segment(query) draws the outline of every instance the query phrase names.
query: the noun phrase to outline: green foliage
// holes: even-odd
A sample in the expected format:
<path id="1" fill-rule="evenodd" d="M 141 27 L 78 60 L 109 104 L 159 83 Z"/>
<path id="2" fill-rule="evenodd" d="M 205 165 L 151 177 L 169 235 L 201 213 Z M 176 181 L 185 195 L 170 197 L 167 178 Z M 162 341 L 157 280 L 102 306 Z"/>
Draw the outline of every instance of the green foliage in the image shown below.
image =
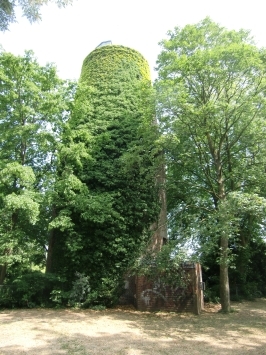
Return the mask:
<path id="1" fill-rule="evenodd" d="M 86 301 L 82 305 L 83 308 L 90 308 L 96 310 L 102 310 L 107 307 L 111 307 L 117 304 L 122 288 L 122 284 L 123 280 L 118 276 L 114 277 L 112 274 L 112 277 L 102 278 L 98 284 L 96 288 L 92 289 L 88 295 Z"/>
<path id="2" fill-rule="evenodd" d="M 38 64 L 31 51 L 25 52 L 24 56 L 16 56 L 2 51 L 0 55 L 0 91 L 1 95 L 0 110 L 0 244 L 0 285 L 4 282 L 6 276 L 9 272 L 9 267 L 17 266 L 19 262 L 25 268 L 26 264 L 30 265 L 38 260 L 44 262 L 45 255 L 44 250 L 48 235 L 48 224 L 51 217 L 51 211 L 55 166 L 55 155 L 63 123 L 67 119 L 74 87 L 72 83 L 61 81 L 56 74 L 56 68 L 48 63 L 44 68 Z"/>
<path id="3" fill-rule="evenodd" d="M 0 190 L 0 243 L 0 265 L 4 268 L 17 262 L 23 262 L 23 259 L 27 258 L 27 253 L 35 254 L 29 250 L 34 246 L 35 242 L 34 238 L 29 238 L 28 233 L 30 226 L 36 224 L 39 214 L 39 205 L 38 196 L 34 190 L 33 185 L 35 178 L 33 171 L 30 167 L 26 167 L 14 162 L 5 165 L 0 174 L 0 181 L 1 185 Z M 3 283 L 5 274 L 2 275 L 0 283 Z"/>
<path id="4" fill-rule="evenodd" d="M 73 111 L 63 136 L 63 145 L 59 155 L 56 189 L 58 194 L 57 201 L 57 216 L 50 226 L 55 228 L 56 238 L 53 255 L 53 270 L 68 275 L 70 283 L 74 278 L 74 271 L 82 272 L 90 277 L 91 290 L 89 303 L 113 304 L 112 294 L 129 263 L 139 252 L 140 245 L 149 239 L 149 227 L 157 218 L 159 209 L 158 194 L 154 185 L 158 151 L 156 143 L 158 133 L 154 123 L 154 108 L 153 93 L 148 77 L 149 69 L 146 62 L 137 51 L 118 46 L 107 46 L 95 50 L 85 59 L 77 92 Z"/>
<path id="5" fill-rule="evenodd" d="M 53 295 L 52 290 L 57 288 L 63 289 L 63 285 L 65 280 L 53 274 L 45 274 L 41 272 L 37 271 L 33 271 L 33 272 L 22 275 L 13 280 L 11 284 L 4 286 L 2 291 L 0 293 L 0 306 L 3 307 L 13 308 L 14 307 L 25 307 L 32 308 L 38 306 L 49 306 L 53 304 L 49 300 L 51 292 Z"/>
<path id="6" fill-rule="evenodd" d="M 128 72 L 128 74 L 134 70 L 135 72 L 135 79 L 149 81 L 150 79 L 150 73 L 148 63 L 140 53 L 132 49 L 122 46 L 117 46 L 114 45 L 110 46 L 106 46 L 98 48 L 89 54 L 84 60 L 82 70 L 80 81 L 97 88 L 100 85 L 105 88 L 107 92 L 111 93 L 111 87 L 109 87 L 109 81 L 116 80 L 118 79 L 118 75 L 121 70 L 125 73 Z M 124 75 L 119 77 L 121 80 L 121 86 L 116 87 L 117 93 L 122 88 L 123 82 L 127 82 L 127 77 Z M 118 111 L 119 107 L 117 107 Z"/>
<path id="7" fill-rule="evenodd" d="M 204 292 L 204 300 L 205 302 L 220 303 L 219 288 L 219 284 L 217 284 L 210 287 L 206 287 L 206 290 Z M 230 299 L 233 300 L 233 298 Z"/>
<path id="8" fill-rule="evenodd" d="M 50 294 L 50 300 L 58 307 L 66 306 L 66 305 L 74 307 L 78 307 L 82 306 L 87 297 L 90 292 L 89 277 L 81 273 L 77 272 L 75 273 L 76 279 L 72 283 L 72 290 L 65 291 L 64 285 L 61 285 L 61 288 L 53 289 Z"/>
<path id="9" fill-rule="evenodd" d="M 0 285 L 0 308 L 12 308 L 13 306 L 12 288 L 5 285 Z"/>
<path id="10" fill-rule="evenodd" d="M 86 300 L 87 296 L 90 292 L 89 277 L 82 274 L 78 272 L 76 272 L 76 279 L 73 283 L 73 286 L 69 296 L 70 304 L 76 304 L 76 303 L 80 304 Z"/>
<path id="11" fill-rule="evenodd" d="M 54 304 L 56 308 L 59 308 L 64 307 L 68 304 L 69 298 L 69 291 L 65 291 L 62 289 L 60 289 L 56 288 L 51 291 L 49 299 L 53 302 L 53 306 Z"/>
<path id="12" fill-rule="evenodd" d="M 16 7 L 20 7 L 24 16 L 32 23 L 37 21 L 41 19 L 40 9 L 42 5 L 46 4 L 49 2 L 55 2 L 59 7 L 63 7 L 67 5 L 72 3 L 72 0 L 1 0 L 0 5 L 0 31 L 5 31 L 9 29 L 9 24 L 16 22 L 16 18 L 15 11 Z"/>
<path id="13" fill-rule="evenodd" d="M 168 33 L 169 38 L 161 42 L 162 50 L 158 58 L 158 78 L 156 85 L 158 97 L 157 114 L 161 124 L 167 158 L 168 196 L 171 235 L 176 238 L 191 236 L 197 244 L 212 251 L 219 243 L 217 260 L 220 264 L 222 301 L 223 307 L 229 307 L 228 297 L 227 274 L 232 258 L 230 244 L 233 240 L 238 243 L 250 237 L 243 228 L 243 221 L 248 220 L 247 216 L 256 216 L 251 225 L 257 228 L 263 217 L 265 182 L 265 141 L 264 137 L 265 125 L 265 50 L 256 48 L 247 30 L 229 31 L 207 18 L 197 24 L 175 29 Z"/>
<path id="14" fill-rule="evenodd" d="M 135 263 L 131 269 L 131 273 L 135 275 L 143 275 L 155 283 L 159 281 L 165 284 L 174 288 L 177 287 L 185 288 L 188 284 L 190 280 L 189 277 L 184 268 L 184 262 L 188 260 L 188 256 L 185 251 L 176 247 L 176 243 L 169 242 L 168 244 L 164 245 L 160 251 L 155 254 L 151 251 L 144 251 L 144 253 Z"/>

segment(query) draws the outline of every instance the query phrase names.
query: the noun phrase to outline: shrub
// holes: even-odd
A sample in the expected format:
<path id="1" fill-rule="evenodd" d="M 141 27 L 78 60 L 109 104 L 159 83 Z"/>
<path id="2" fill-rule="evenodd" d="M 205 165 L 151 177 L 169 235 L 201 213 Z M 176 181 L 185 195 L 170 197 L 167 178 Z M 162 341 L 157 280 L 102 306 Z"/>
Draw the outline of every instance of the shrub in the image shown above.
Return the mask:
<path id="1" fill-rule="evenodd" d="M 9 285 L 1 285 L 0 288 L 0 307 L 7 308 L 11 307 L 13 306 L 12 297 L 12 287 Z"/>
<path id="2" fill-rule="evenodd" d="M 120 294 L 122 288 L 120 283 L 120 279 L 116 278 L 102 278 L 101 283 L 97 289 L 93 290 L 89 293 L 87 298 L 85 302 L 83 304 L 83 308 L 102 309 L 107 307 L 111 307 L 115 305 L 118 301 Z"/>
<path id="3" fill-rule="evenodd" d="M 187 258 L 187 255 L 182 251 L 176 251 L 174 245 L 176 245 L 169 242 L 168 244 L 163 246 L 159 253 L 154 254 L 154 252 L 150 250 L 146 251 L 136 262 L 134 266 L 132 267 L 131 274 L 136 275 L 141 275 L 146 276 L 149 280 L 157 282 L 162 282 L 170 286 L 175 287 L 186 288 L 190 282 L 189 276 L 186 272 L 183 266 L 184 262 Z"/>
<path id="4" fill-rule="evenodd" d="M 22 275 L 16 278 L 10 285 L 6 285 L 0 295 L 0 306 L 5 307 L 27 307 L 32 308 L 36 306 L 45 306 L 52 305 L 50 297 L 51 292 L 55 288 L 62 288 L 65 281 L 56 275 L 52 274 L 45 274 L 39 271 L 35 271 Z"/>
<path id="5" fill-rule="evenodd" d="M 89 277 L 85 275 L 82 273 L 76 272 L 76 276 L 77 278 L 73 283 L 73 287 L 71 291 L 70 290 L 69 299 L 70 305 L 74 305 L 76 304 L 81 305 L 81 303 L 85 301 L 90 291 Z"/>

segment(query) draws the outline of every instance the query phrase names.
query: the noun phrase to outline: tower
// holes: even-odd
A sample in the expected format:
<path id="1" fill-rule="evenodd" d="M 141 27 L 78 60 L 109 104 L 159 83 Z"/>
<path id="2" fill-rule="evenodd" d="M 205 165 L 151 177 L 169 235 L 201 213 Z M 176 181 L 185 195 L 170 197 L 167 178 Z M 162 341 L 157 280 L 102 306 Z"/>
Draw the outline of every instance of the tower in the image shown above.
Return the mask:
<path id="1" fill-rule="evenodd" d="M 135 89 L 136 96 L 141 96 L 137 91 L 141 91 L 146 86 L 150 87 L 150 71 L 148 63 L 140 53 L 132 49 L 121 46 L 114 46 L 111 41 L 101 42 L 99 46 L 84 59 L 80 78 L 80 82 L 89 84 L 98 89 L 101 97 L 102 103 L 108 107 L 110 97 L 105 98 L 107 92 L 111 93 L 113 83 L 121 80 L 120 84 L 126 92 L 128 89 L 128 83 L 133 84 L 134 81 L 139 83 Z M 158 251 L 167 239 L 166 210 L 166 199 L 164 186 L 165 178 L 164 164 L 163 160 L 158 166 L 155 176 L 155 185 L 159 190 L 159 202 L 161 207 L 159 214 L 151 226 L 152 235 L 151 240 L 151 248 Z M 151 129 L 154 129 L 155 119 L 155 113 L 151 106 L 150 117 Z M 121 109 L 118 95 L 114 95 L 112 104 L 117 101 L 117 110 Z M 134 106 L 139 111 L 141 102 L 139 102 Z M 120 74 L 123 73 L 123 78 Z"/>
<path id="2" fill-rule="evenodd" d="M 155 111 L 148 63 L 139 52 L 126 47 L 106 44 L 91 52 L 84 60 L 81 72 L 72 115 L 69 121 L 69 130 L 65 138 L 69 143 L 69 149 L 76 149 L 78 157 L 68 155 L 60 170 L 65 171 L 67 166 L 84 187 L 81 191 L 74 191 L 80 204 L 76 206 L 67 205 L 67 210 L 73 226 L 71 234 L 66 231 L 57 233 L 59 240 L 55 249 L 60 257 L 55 262 L 54 271 L 64 270 L 70 277 L 76 271 L 89 275 L 92 289 L 101 289 L 103 280 L 116 280 L 121 277 L 133 258 L 138 255 L 141 245 L 151 239 L 151 224 L 154 233 L 155 221 L 160 213 L 160 205 L 157 181 L 158 169 L 158 150 L 155 143 L 158 137 L 158 130 L 154 123 Z M 157 246 L 161 245 L 160 234 L 156 234 Z"/>

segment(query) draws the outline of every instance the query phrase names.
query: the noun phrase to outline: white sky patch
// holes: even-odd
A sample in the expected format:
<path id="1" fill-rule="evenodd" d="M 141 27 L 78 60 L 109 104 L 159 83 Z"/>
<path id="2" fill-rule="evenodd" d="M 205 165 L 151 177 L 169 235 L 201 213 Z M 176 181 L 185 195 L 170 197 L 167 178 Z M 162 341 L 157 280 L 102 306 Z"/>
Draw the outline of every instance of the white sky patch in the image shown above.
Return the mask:
<path id="1" fill-rule="evenodd" d="M 0 42 L 5 50 L 17 55 L 23 54 L 25 50 L 33 50 L 40 64 L 45 65 L 48 61 L 56 64 L 61 78 L 68 79 L 79 79 L 82 63 L 86 56 L 102 41 L 111 40 L 113 44 L 123 45 L 137 50 L 149 61 L 153 80 L 156 76 L 154 69 L 160 49 L 158 42 L 165 38 L 168 30 L 173 30 L 175 26 L 182 27 L 187 24 L 194 24 L 209 16 L 214 21 L 229 29 L 249 29 L 257 42 L 259 46 L 266 46 L 266 25 L 265 16 L 266 4 L 265 0 L 255 0 L 251 1 L 245 0 L 166 0 L 162 1 L 140 0 L 131 1 L 127 0 L 74 0 L 74 4 L 63 9 L 58 9 L 55 5 L 51 4 L 42 8 L 42 21 L 36 24 L 30 25 L 26 19 L 18 16 L 18 23 L 10 25 L 10 31 L 0 34 Z"/>

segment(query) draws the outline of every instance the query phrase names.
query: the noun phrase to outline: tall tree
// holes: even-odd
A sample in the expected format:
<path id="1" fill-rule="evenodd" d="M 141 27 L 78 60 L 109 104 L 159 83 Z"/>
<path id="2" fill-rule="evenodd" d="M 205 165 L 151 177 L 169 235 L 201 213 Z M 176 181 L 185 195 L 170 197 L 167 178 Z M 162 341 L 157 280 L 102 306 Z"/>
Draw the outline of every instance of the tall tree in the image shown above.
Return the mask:
<path id="1" fill-rule="evenodd" d="M 265 51 L 257 48 L 250 37 L 248 31 L 229 31 L 207 18 L 195 25 L 188 25 L 181 29 L 176 27 L 173 32 L 168 32 L 169 38 L 161 42 L 162 50 L 158 58 L 158 78 L 156 85 L 158 96 L 158 115 L 165 138 L 168 155 L 167 169 L 169 185 L 169 192 L 168 196 L 170 212 L 174 217 L 173 226 L 180 236 L 181 230 L 189 231 L 190 235 L 203 235 L 205 242 L 212 240 L 216 244 L 216 236 L 219 241 L 220 286 L 221 305 L 224 312 L 230 312 L 230 300 L 228 270 L 230 259 L 229 239 L 233 236 L 237 238 L 241 226 L 234 210 L 228 207 L 237 203 L 237 213 L 245 210 L 245 199 L 249 199 L 254 206 L 253 213 L 257 206 L 259 210 L 264 203 L 263 199 L 256 195 L 262 193 L 261 185 L 265 183 L 265 86 Z"/>
<path id="2" fill-rule="evenodd" d="M 32 23 L 37 21 L 41 19 L 40 8 L 44 5 L 50 2 L 54 2 L 60 7 L 64 7 L 69 4 L 72 4 L 73 0 L 0 0 L 0 31 L 4 31 L 8 30 L 10 24 L 16 21 L 16 15 L 15 13 L 16 7 L 20 7 L 22 11 L 23 16 L 24 16 Z"/>
<path id="3" fill-rule="evenodd" d="M 62 124 L 67 117 L 70 88 L 68 84 L 57 77 L 55 67 L 49 64 L 43 67 L 38 64 L 32 52 L 28 51 L 23 57 L 17 56 L 4 52 L 0 53 L 0 193 L 0 231 L 1 245 L 0 249 L 1 283 L 5 277 L 7 266 L 24 260 L 34 253 L 41 253 L 44 257 L 44 245 L 46 245 L 48 222 L 45 228 L 44 220 L 49 217 L 49 205 L 46 201 L 54 179 L 54 160 Z M 41 221 L 37 221 L 40 213 L 42 213 Z"/>

